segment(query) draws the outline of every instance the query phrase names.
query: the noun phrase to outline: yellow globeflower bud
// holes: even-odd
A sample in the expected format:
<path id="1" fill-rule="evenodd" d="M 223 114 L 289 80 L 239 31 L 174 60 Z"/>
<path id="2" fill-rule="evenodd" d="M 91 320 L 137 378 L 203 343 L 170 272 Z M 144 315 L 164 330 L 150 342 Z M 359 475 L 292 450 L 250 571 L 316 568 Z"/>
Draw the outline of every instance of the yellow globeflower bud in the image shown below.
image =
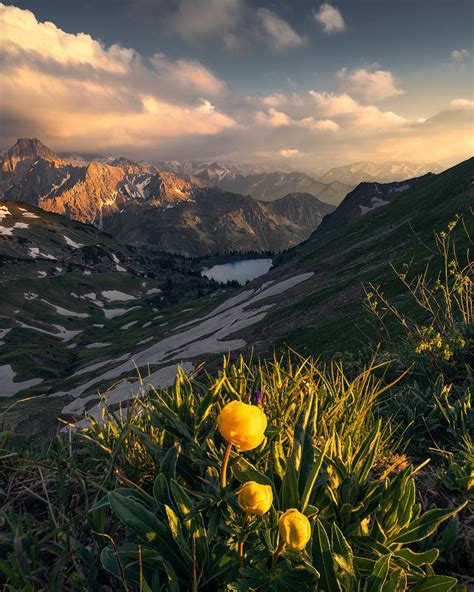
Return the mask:
<path id="1" fill-rule="evenodd" d="M 300 551 L 304 549 L 311 536 L 311 526 L 307 517 L 296 509 L 292 508 L 283 513 L 279 519 L 278 523 L 280 535 L 287 546 L 295 550 Z"/>
<path id="2" fill-rule="evenodd" d="M 271 486 L 258 483 L 254 481 L 249 481 L 243 485 L 238 495 L 238 501 L 239 505 L 247 514 L 262 515 L 266 513 L 271 507 L 273 500 L 273 495 Z"/>
<path id="3" fill-rule="evenodd" d="M 264 433 L 267 426 L 267 420 L 264 412 L 257 406 L 247 404 L 236 400 L 227 404 L 221 411 L 217 419 L 218 430 L 224 439 L 236 446 L 239 450 L 244 451 L 250 450 L 260 445 L 264 439 Z"/>

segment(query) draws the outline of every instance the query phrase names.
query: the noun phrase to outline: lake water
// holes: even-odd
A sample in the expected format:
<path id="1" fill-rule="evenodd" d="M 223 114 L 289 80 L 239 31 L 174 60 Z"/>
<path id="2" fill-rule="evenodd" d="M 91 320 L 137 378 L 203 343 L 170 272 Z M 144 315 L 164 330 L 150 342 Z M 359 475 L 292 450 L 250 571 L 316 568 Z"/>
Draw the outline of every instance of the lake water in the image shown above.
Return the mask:
<path id="1" fill-rule="evenodd" d="M 214 280 L 220 283 L 226 283 L 234 280 L 243 285 L 248 281 L 250 281 L 268 272 L 272 264 L 272 259 L 268 258 L 262 258 L 258 259 L 251 259 L 235 261 L 214 266 L 210 268 L 203 268 L 201 275 Z"/>

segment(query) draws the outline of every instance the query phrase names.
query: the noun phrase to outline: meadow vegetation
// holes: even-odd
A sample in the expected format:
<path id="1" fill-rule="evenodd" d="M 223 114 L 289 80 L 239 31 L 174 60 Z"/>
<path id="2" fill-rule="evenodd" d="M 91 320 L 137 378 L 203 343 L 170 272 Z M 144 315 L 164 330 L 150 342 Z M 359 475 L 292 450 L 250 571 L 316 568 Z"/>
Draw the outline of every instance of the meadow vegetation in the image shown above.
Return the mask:
<path id="1" fill-rule="evenodd" d="M 473 268 L 468 249 L 458 250 L 455 235 L 460 232 L 471 241 L 460 217 L 436 236 L 430 265 L 422 270 L 409 264 L 395 271 L 410 305 L 385 295 L 383 286 L 367 284 L 365 305 L 380 336 L 359 353 L 328 361 L 287 350 L 283 356 L 266 359 L 224 359 L 221 368 L 212 374 L 197 366 L 191 375 L 179 373 L 172 388 L 158 392 L 143 379 L 143 391 L 127 410 L 104 407 L 102 419 L 78 430 L 68 425 L 48 442 L 18 444 L 4 431 L 0 445 L 0 582 L 6 591 L 69 590 L 183 591 L 312 590 L 366 592 L 467 590 L 474 584 L 474 517 L 472 506 L 474 487 L 474 417 L 471 400 L 473 352 Z"/>

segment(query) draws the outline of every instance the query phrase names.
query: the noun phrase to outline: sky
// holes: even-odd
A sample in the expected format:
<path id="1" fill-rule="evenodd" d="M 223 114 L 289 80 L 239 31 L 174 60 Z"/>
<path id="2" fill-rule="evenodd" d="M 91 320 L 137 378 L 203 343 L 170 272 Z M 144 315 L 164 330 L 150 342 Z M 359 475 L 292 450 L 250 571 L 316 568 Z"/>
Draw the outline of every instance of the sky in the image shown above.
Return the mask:
<path id="1" fill-rule="evenodd" d="M 338 2 L 245 0 L 18 0 L 12 4 L 0 4 L 0 147 L 7 148 L 19 137 L 36 135 L 56 151 L 83 151 L 126 156 L 139 159 L 186 159 L 265 163 L 276 167 L 314 172 L 360 160 L 404 160 L 453 164 L 474 153 L 474 93 L 472 32 L 474 23 L 474 3 L 470 0 L 342 0 Z"/>

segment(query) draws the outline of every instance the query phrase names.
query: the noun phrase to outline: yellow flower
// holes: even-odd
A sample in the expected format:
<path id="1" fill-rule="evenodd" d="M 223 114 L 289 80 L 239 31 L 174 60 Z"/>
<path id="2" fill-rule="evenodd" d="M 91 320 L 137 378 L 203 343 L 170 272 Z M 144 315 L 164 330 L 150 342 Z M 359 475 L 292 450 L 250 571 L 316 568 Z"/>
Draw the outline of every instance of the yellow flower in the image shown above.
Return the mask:
<path id="1" fill-rule="evenodd" d="M 239 505 L 247 514 L 262 515 L 266 513 L 271 507 L 273 500 L 273 495 L 271 486 L 258 483 L 254 481 L 249 481 L 243 485 L 238 495 L 238 501 Z"/>
<path id="2" fill-rule="evenodd" d="M 267 420 L 264 412 L 258 407 L 254 405 L 250 405 L 237 400 L 229 403 L 222 409 L 217 419 L 217 424 L 219 432 L 226 441 L 234 445 L 241 451 L 246 451 L 255 448 L 261 444 L 265 437 L 264 433 L 267 426 Z"/>
<path id="3" fill-rule="evenodd" d="M 296 509 L 292 508 L 282 514 L 278 521 L 280 535 L 287 546 L 295 550 L 300 551 L 304 549 L 311 536 L 311 526 L 307 517 Z"/>

